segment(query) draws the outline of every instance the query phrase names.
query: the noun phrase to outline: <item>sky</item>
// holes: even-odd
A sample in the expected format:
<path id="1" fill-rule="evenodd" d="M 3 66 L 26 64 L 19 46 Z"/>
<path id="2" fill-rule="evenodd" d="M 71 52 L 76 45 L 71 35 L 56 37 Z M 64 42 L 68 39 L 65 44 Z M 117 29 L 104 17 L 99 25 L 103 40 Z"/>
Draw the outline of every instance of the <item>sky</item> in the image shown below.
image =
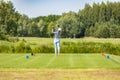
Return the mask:
<path id="1" fill-rule="evenodd" d="M 16 10 L 17 11 L 22 14 L 24 14 L 28 16 L 28 17 L 32 17 L 45 16 L 52 14 L 60 15 L 65 12 L 65 13 L 71 11 L 78 12 L 78 11 L 83 9 L 86 2 L 87 3 L 91 5 L 95 2 L 96 3 L 101 3 L 102 1 L 105 2 L 109 1 L 112 2 L 117 2 L 119 1 L 120 3 L 120 0 L 4 0 L 7 1 L 12 1 L 13 4 Z"/>

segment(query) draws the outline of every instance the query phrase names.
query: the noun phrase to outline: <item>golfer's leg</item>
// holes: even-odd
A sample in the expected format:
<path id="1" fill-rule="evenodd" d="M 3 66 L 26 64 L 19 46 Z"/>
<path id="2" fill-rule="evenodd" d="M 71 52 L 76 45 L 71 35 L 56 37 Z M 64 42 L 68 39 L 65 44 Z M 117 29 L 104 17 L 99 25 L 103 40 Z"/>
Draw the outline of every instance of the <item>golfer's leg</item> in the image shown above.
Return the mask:
<path id="1" fill-rule="evenodd" d="M 60 50 L 60 42 L 57 42 L 57 44 L 58 54 L 59 56 Z"/>
<path id="2" fill-rule="evenodd" d="M 54 43 L 55 54 L 57 57 L 57 45 L 58 44 Z"/>

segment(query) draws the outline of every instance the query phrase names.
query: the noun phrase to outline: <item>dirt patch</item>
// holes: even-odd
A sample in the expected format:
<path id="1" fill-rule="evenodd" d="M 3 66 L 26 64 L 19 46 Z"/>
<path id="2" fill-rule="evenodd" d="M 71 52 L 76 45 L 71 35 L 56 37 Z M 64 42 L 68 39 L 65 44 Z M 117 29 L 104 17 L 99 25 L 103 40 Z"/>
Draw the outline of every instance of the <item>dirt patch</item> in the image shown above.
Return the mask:
<path id="1" fill-rule="evenodd" d="M 119 80 L 120 78 L 120 69 L 119 71 L 115 70 L 81 70 L 77 69 L 73 70 L 62 69 L 60 70 L 56 69 L 48 70 L 50 69 L 46 70 L 39 70 L 35 69 L 37 70 L 22 70 L 12 71 L 13 70 L 8 71 L 10 70 L 6 71 L 8 70 L 4 71 L 5 70 L 0 71 L 0 80 Z"/>

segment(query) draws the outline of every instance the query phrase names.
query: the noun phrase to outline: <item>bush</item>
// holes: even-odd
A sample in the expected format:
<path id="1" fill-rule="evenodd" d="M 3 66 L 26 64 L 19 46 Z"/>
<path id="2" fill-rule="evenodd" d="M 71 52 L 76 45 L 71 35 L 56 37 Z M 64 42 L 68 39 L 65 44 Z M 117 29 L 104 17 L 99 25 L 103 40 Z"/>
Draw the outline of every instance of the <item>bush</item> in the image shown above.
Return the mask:
<path id="1" fill-rule="evenodd" d="M 0 34 L 0 40 L 4 40 L 8 41 L 9 35 Z"/>
<path id="2" fill-rule="evenodd" d="M 0 52 L 3 53 L 9 53 L 10 49 L 11 48 L 7 45 L 0 45 Z"/>
<path id="3" fill-rule="evenodd" d="M 54 47 L 50 45 L 51 46 L 45 45 L 41 45 L 39 46 L 38 46 L 34 48 L 33 47 L 33 52 L 40 53 L 54 53 Z"/>
<path id="4" fill-rule="evenodd" d="M 32 50 L 30 46 L 31 45 L 29 45 L 26 43 L 22 41 L 18 43 L 15 49 L 15 52 L 20 53 L 27 53 L 32 52 Z"/>
<path id="5" fill-rule="evenodd" d="M 64 53 L 101 53 L 102 52 L 107 53 L 120 55 L 119 50 L 120 52 L 120 49 L 119 45 L 115 45 L 111 43 L 103 43 L 89 42 L 80 42 L 72 44 L 71 45 L 68 41 L 68 43 L 63 43 L 61 47 L 61 52 Z"/>

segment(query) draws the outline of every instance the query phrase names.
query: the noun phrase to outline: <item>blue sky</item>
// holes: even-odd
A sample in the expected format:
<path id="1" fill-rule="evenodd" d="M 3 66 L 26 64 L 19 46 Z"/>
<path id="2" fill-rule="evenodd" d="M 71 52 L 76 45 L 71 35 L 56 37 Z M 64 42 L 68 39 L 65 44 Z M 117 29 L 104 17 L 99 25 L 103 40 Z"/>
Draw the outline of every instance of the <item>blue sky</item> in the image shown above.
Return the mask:
<path id="1" fill-rule="evenodd" d="M 80 10 L 78 9 L 83 9 L 85 4 L 85 3 L 89 3 L 91 6 L 94 2 L 97 3 L 99 2 L 100 4 L 102 1 L 106 2 L 107 1 L 113 2 L 118 1 L 120 1 L 120 0 L 11 0 L 10 1 L 11 1 L 12 1 L 14 6 L 19 13 L 28 15 L 30 17 L 45 16 L 51 14 L 58 14 L 60 15 L 65 12 L 73 11 L 77 12 Z M 4 1 L 9 1 L 7 0 Z"/>

